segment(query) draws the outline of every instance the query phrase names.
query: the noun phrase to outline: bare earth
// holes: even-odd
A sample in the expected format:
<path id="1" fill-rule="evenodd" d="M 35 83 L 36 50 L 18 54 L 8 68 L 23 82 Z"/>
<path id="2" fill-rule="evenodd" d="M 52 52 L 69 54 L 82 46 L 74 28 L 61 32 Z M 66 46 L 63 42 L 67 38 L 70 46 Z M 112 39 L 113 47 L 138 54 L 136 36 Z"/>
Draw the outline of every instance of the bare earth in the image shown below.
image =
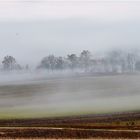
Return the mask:
<path id="1" fill-rule="evenodd" d="M 100 138 L 109 139 L 113 138 L 122 139 L 120 138 L 127 139 L 133 139 L 140 138 L 140 113 L 138 112 L 130 112 L 128 113 L 124 113 L 97 115 L 89 115 L 83 116 L 52 118 L 32 119 L 28 119 L 6 120 L 0 120 L 0 138 L 18 138 L 29 138 L 36 139 L 34 138 L 41 139 L 45 138 L 52 139 L 72 139 L 77 138 L 81 139 L 81 138 L 85 139 Z"/>

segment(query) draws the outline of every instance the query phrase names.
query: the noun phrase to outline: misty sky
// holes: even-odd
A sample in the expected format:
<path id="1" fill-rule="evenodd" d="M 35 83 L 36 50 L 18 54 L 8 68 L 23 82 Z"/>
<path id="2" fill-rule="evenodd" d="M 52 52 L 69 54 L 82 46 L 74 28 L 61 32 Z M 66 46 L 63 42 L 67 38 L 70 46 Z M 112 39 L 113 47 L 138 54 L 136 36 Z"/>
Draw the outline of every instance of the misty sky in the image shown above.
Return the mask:
<path id="1" fill-rule="evenodd" d="M 80 53 L 80 51 L 84 49 L 89 49 L 92 53 L 107 50 L 114 47 L 121 48 L 125 49 L 130 48 L 140 47 L 140 0 L 109 0 L 81 0 L 16 0 L 0 0 L 0 58 L 6 55 L 12 55 L 17 58 L 18 62 L 24 64 L 29 63 L 37 64 L 41 58 L 49 54 L 60 55 L 65 55 L 68 53 Z"/>

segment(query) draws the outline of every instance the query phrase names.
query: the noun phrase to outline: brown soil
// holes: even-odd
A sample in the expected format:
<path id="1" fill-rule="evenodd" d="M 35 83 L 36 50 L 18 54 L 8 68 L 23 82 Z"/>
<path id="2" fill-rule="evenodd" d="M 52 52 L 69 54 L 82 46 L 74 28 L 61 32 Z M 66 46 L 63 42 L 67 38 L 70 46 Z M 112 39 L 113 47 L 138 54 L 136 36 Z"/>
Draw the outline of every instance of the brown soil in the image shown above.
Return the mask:
<path id="1" fill-rule="evenodd" d="M 140 113 L 138 112 L 130 112 L 128 113 L 124 113 L 120 114 L 120 113 L 115 114 L 97 115 L 77 116 L 73 117 L 53 118 L 32 119 L 6 120 L 0 120 L 0 138 L 127 138 L 140 138 Z"/>

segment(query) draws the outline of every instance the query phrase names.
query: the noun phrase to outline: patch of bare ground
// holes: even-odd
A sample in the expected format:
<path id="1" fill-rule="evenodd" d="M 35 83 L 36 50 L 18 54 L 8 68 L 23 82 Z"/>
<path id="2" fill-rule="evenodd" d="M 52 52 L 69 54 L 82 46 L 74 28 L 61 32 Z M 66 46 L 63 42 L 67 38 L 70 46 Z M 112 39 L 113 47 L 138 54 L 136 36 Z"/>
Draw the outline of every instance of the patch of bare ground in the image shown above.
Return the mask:
<path id="1" fill-rule="evenodd" d="M 139 139 L 140 137 L 140 113 L 138 112 L 131 112 L 127 113 L 121 113 L 123 114 L 117 113 L 118 114 L 95 115 L 79 116 L 73 117 L 53 118 L 45 119 L 47 118 L 37 119 L 32 119 L 4 120 L 0 120 L 0 139 L 53 139 L 104 139 Z"/>

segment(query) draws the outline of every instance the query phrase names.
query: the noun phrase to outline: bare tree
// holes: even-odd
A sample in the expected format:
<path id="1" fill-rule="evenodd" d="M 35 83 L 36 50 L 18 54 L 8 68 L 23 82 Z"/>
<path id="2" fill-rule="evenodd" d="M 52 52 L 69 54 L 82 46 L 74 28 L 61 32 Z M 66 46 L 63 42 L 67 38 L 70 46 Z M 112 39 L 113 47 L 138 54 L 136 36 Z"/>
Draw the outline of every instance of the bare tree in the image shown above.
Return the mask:
<path id="1" fill-rule="evenodd" d="M 71 69 L 77 68 L 78 62 L 78 56 L 77 58 L 76 54 L 69 54 L 71 55 L 67 55 L 67 59 L 68 59 L 70 63 L 69 66 Z"/>
<path id="2" fill-rule="evenodd" d="M 107 57 L 108 57 L 108 60 L 111 66 L 112 72 L 125 72 L 127 69 L 127 58 L 126 60 L 127 54 L 120 50 L 114 50 L 110 52 L 109 53 Z"/>
<path id="3" fill-rule="evenodd" d="M 2 62 L 4 71 L 5 70 L 9 70 L 18 69 L 19 68 L 20 69 L 21 68 L 20 65 L 18 65 L 15 58 L 11 56 L 5 56 L 3 61 Z"/>
<path id="4" fill-rule="evenodd" d="M 50 55 L 48 56 L 43 58 L 40 65 L 39 64 L 38 68 L 45 68 L 49 70 L 53 70 L 52 71 L 55 69 L 56 61 L 56 57 L 55 59 L 54 55 Z"/>
<path id="5" fill-rule="evenodd" d="M 65 68 L 65 59 L 64 61 L 63 57 L 57 57 L 56 59 L 56 63 L 55 68 L 59 70 L 61 70 Z"/>
<path id="6" fill-rule="evenodd" d="M 87 50 L 83 50 L 80 55 L 80 58 L 81 66 L 87 71 L 89 68 L 91 60 L 91 53 Z"/>
<path id="7" fill-rule="evenodd" d="M 130 72 L 134 72 L 135 68 L 136 60 L 136 55 L 133 53 L 128 53 L 127 57 L 128 69 Z"/>

